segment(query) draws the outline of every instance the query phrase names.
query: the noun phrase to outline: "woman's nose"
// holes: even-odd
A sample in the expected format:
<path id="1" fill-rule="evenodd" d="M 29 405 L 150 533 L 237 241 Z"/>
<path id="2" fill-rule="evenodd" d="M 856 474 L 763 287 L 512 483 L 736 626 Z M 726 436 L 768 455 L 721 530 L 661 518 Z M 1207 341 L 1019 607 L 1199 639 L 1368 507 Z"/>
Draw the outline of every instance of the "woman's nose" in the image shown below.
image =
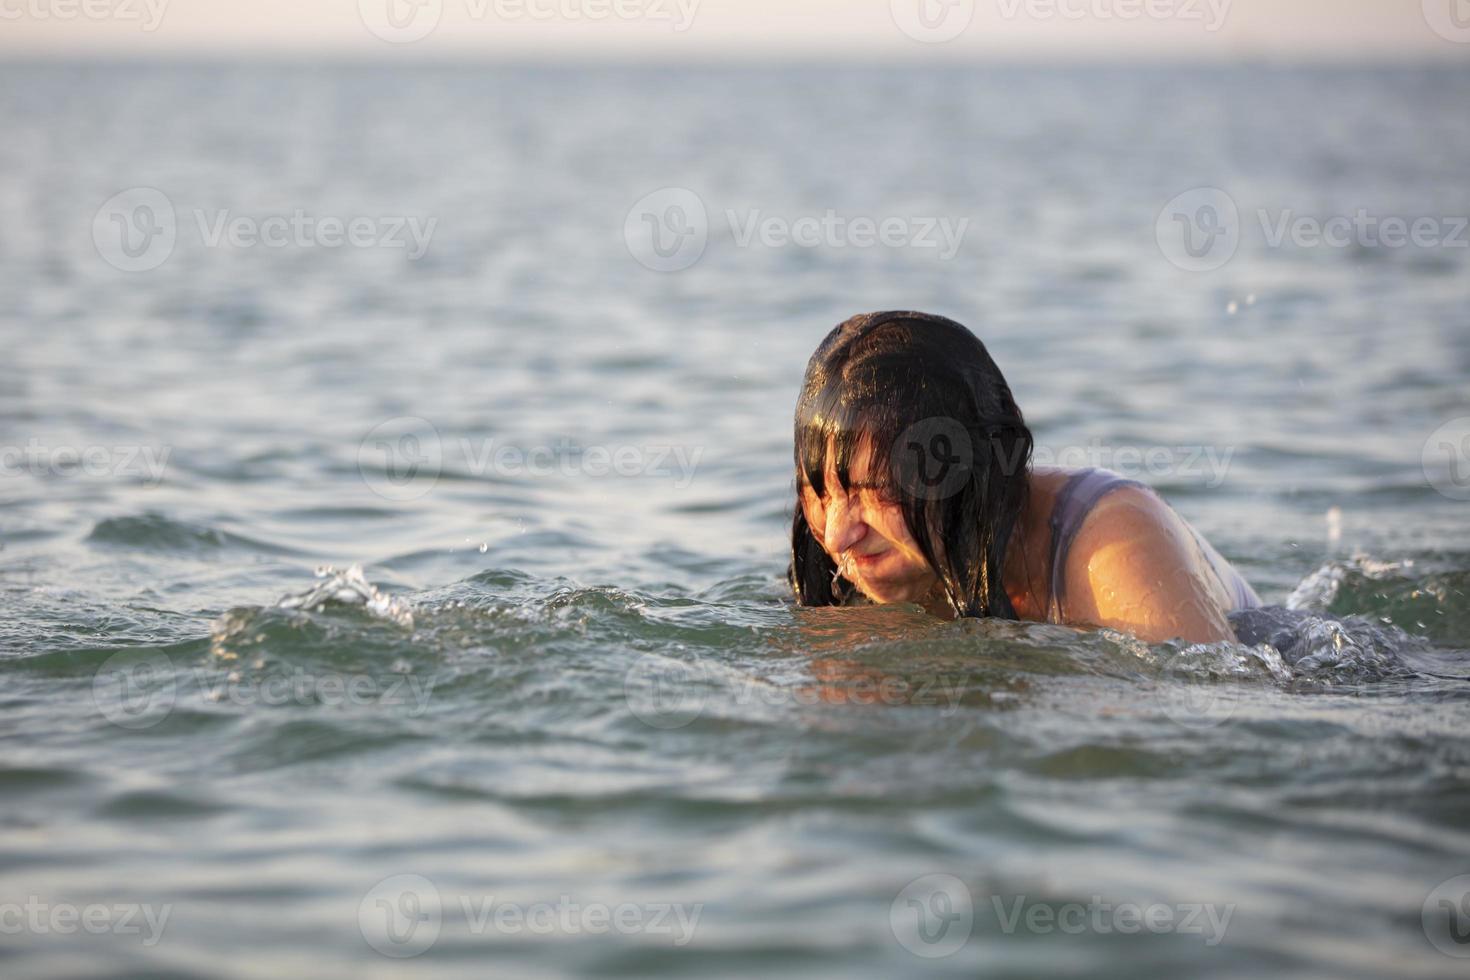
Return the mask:
<path id="1" fill-rule="evenodd" d="M 860 508 L 850 506 L 841 494 L 835 494 L 833 502 L 828 508 L 824 540 L 834 554 L 840 554 L 858 544 L 866 534 L 868 526 L 862 519 Z"/>

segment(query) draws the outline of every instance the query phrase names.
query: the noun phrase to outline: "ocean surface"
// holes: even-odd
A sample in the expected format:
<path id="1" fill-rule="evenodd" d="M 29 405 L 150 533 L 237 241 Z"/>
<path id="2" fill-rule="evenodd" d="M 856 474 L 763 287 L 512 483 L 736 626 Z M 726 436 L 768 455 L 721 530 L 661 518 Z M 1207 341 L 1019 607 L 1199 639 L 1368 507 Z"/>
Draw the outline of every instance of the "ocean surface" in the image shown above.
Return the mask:
<path id="1" fill-rule="evenodd" d="M 1470 71 L 1462 68 L 366 67 L 5 64 L 0 74 L 0 975 L 8 977 L 971 976 L 1464 977 L 1470 962 L 1470 247 Z M 970 326 L 992 350 L 1037 436 L 1037 462 L 1104 466 L 1149 482 L 1301 627 L 1281 646 L 1161 644 L 1038 624 L 936 621 L 909 607 L 797 610 L 782 579 L 793 495 L 790 414 L 806 357 L 837 321 L 892 307 L 944 313 Z M 1392 245 L 1394 219 L 1419 237 Z"/>

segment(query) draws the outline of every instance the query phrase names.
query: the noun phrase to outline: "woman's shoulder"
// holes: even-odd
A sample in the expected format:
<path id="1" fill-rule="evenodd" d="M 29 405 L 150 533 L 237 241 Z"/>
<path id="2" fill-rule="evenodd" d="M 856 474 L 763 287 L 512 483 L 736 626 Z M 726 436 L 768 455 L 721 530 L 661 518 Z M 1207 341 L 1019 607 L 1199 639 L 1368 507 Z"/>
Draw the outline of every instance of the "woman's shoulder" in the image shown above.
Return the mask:
<path id="1" fill-rule="evenodd" d="M 1114 509 L 1142 509 L 1162 517 L 1162 511 L 1173 511 L 1159 494 L 1148 484 L 1101 467 L 1068 468 L 1051 467 L 1037 470 L 1033 484 L 1042 489 L 1050 499 L 1050 523 L 1054 532 L 1060 532 L 1069 539 L 1101 514 Z"/>
<path id="2" fill-rule="evenodd" d="M 1064 558 L 1075 556 L 1084 559 L 1104 546 L 1119 541 L 1149 541 L 1157 545 L 1160 541 L 1186 543 L 1188 535 L 1188 526 L 1160 494 L 1147 484 L 1101 468 L 1073 471 L 1062 485 L 1054 502 L 1051 524 Z"/>
<path id="3" fill-rule="evenodd" d="M 1106 487 L 1078 523 L 1058 573 L 1063 594 L 1069 595 L 1069 610 L 1087 621 L 1109 624 L 1124 623 L 1140 635 L 1168 635 L 1167 629 L 1184 629 L 1184 635 L 1197 637 L 1215 635 L 1221 626 L 1220 618 L 1232 603 L 1192 527 L 1149 485 L 1100 470 L 1103 475 L 1091 477 L 1088 482 Z"/>

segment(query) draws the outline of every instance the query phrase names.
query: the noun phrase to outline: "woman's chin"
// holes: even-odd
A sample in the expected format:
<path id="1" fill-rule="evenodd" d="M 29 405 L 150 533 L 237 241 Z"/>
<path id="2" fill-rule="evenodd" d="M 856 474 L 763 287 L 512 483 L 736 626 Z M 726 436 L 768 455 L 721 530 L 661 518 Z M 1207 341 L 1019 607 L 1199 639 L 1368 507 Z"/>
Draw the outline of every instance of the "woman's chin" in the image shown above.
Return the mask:
<path id="1" fill-rule="evenodd" d="M 919 602 L 921 597 L 916 589 L 901 583 L 892 583 L 860 581 L 856 585 L 865 596 L 875 603 L 884 604 L 911 602 Z"/>

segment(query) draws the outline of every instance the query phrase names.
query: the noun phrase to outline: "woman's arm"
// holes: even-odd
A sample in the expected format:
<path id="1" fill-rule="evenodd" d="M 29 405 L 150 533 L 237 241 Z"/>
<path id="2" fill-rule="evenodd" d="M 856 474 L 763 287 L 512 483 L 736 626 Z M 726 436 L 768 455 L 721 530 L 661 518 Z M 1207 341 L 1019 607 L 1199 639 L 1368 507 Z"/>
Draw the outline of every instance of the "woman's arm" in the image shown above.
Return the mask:
<path id="1" fill-rule="evenodd" d="M 1226 617 L 1230 602 L 1184 521 L 1156 494 L 1140 487 L 1122 487 L 1107 494 L 1087 516 L 1067 556 L 1065 620 L 1112 628 L 1155 642 L 1178 638 L 1190 642 L 1210 642 L 1236 639 Z"/>

